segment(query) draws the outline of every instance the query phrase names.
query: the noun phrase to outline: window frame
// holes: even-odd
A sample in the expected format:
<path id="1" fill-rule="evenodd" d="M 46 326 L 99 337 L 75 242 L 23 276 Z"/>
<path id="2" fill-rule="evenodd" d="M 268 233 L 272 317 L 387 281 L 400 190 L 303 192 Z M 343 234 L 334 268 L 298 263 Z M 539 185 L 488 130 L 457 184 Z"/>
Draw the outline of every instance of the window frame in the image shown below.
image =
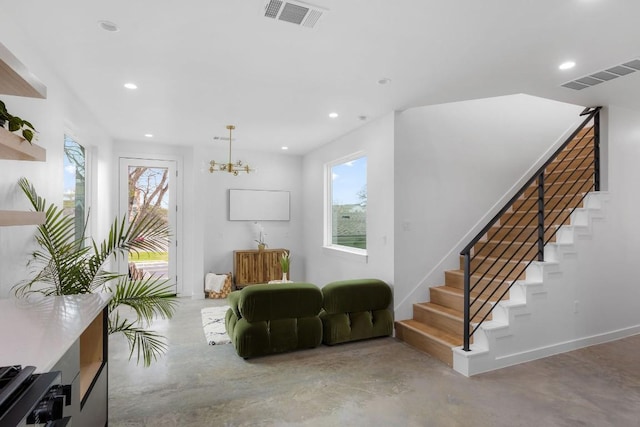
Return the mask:
<path id="1" fill-rule="evenodd" d="M 355 160 L 362 158 L 367 158 L 367 170 L 365 180 L 365 184 L 368 188 L 368 178 L 369 172 L 368 163 L 368 157 L 366 151 L 358 151 L 326 163 L 324 169 L 325 173 L 324 198 L 324 216 L 323 220 L 324 226 L 323 250 L 326 254 L 333 255 L 355 261 L 367 262 L 368 254 L 368 248 L 364 249 L 341 245 L 333 243 L 333 167 Z M 368 235 L 368 224 L 365 227 L 365 235 Z"/>
<path id="2" fill-rule="evenodd" d="M 63 160 L 66 155 L 64 151 L 64 146 L 68 138 L 84 150 L 84 201 L 83 224 L 86 219 L 84 234 L 85 239 L 91 236 L 92 228 L 91 201 L 92 187 L 92 151 L 90 147 L 82 143 L 76 134 L 72 131 L 66 130 L 63 135 Z M 63 174 L 67 172 L 64 170 Z"/>

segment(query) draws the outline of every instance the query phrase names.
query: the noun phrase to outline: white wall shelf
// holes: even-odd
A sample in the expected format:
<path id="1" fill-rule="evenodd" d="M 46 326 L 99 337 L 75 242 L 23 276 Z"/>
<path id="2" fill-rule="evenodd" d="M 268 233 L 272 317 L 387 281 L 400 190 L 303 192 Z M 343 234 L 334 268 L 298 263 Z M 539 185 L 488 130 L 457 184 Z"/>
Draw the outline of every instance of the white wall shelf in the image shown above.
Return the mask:
<path id="1" fill-rule="evenodd" d="M 18 135 L 10 132 L 4 128 L 0 128 L 0 159 L 15 160 L 38 161 L 46 161 L 46 150 L 38 145 L 30 143 Z"/>
<path id="2" fill-rule="evenodd" d="M 44 224 L 46 216 L 45 212 L 21 211 L 14 211 L 0 210 L 0 226 L 12 226 L 31 225 L 35 225 Z"/>
<path id="3" fill-rule="evenodd" d="M 26 68 L 4 45 L 0 42 L 0 94 L 39 98 L 46 98 L 47 90 L 45 85 Z M 10 132 L 4 128 L 0 128 L 0 159 L 11 160 L 36 161 L 46 161 L 46 150 L 38 145 L 30 143 L 20 136 Z M 45 223 L 45 212 L 15 211 L 0 210 L 0 226 L 36 225 Z"/>
<path id="4" fill-rule="evenodd" d="M 34 75 L 0 42 L 0 94 L 20 96 L 46 99 L 47 91 L 46 86 Z"/>

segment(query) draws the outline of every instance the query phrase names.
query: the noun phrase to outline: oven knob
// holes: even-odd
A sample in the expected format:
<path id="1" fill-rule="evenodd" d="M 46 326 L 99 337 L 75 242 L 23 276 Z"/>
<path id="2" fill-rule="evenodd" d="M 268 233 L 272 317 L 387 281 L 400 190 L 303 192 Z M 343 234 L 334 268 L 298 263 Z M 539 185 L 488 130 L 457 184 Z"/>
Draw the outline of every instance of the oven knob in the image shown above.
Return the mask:
<path id="1" fill-rule="evenodd" d="M 41 401 L 27 418 L 27 424 L 39 424 L 48 422 L 53 420 L 57 420 L 63 418 L 64 396 L 55 396 L 55 397 Z"/>

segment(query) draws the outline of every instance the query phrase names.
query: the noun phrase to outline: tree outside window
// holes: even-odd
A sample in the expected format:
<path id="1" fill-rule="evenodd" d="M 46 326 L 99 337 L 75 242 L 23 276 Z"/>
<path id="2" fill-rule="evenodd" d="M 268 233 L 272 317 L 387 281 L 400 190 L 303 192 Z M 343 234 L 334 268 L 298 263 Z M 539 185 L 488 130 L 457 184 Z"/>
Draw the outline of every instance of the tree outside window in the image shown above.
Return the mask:
<path id="1" fill-rule="evenodd" d="M 86 212 L 86 155 L 85 148 L 75 141 L 72 137 L 65 135 L 64 140 L 64 153 L 63 157 L 64 177 L 64 185 L 63 206 L 65 214 L 75 219 L 75 235 L 76 239 L 80 239 L 84 234 L 84 227 Z"/>

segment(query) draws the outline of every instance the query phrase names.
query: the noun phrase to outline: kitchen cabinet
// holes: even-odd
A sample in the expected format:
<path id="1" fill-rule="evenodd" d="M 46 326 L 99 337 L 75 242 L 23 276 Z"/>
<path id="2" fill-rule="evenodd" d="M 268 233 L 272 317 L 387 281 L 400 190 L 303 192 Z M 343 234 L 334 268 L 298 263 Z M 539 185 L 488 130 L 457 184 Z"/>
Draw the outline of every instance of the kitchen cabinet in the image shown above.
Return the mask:
<path id="1" fill-rule="evenodd" d="M 71 385 L 71 403 L 64 408 L 64 416 L 71 416 L 73 426 L 100 426 L 107 425 L 108 417 L 108 368 L 107 309 L 111 294 L 105 293 L 19 299 L 0 299 L 0 339 L 3 344 L 3 350 L 0 354 L 0 366 L 22 365 L 36 367 L 36 373 L 60 371 L 62 384 Z"/>

